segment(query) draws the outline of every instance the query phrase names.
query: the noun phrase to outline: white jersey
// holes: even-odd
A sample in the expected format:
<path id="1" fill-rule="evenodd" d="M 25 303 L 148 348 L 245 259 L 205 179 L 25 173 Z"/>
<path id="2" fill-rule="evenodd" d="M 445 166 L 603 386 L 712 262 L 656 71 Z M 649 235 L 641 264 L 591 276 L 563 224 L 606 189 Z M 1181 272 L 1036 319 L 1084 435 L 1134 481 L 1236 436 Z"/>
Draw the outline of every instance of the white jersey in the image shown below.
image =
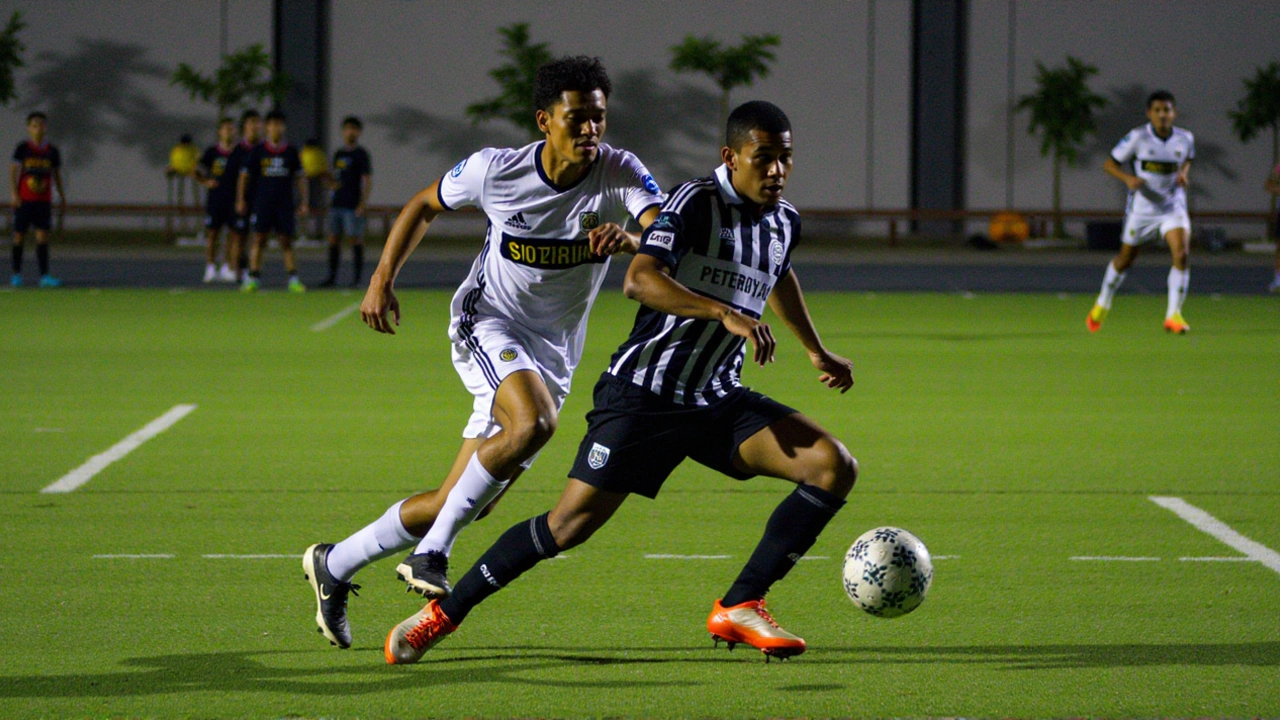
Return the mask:
<path id="1" fill-rule="evenodd" d="M 1194 136 L 1188 131 L 1175 127 L 1167 139 L 1160 138 L 1149 123 L 1129 132 L 1112 150 L 1111 157 L 1122 166 L 1133 163 L 1133 173 L 1146 182 L 1138 191 L 1130 191 L 1126 211 L 1129 215 L 1151 217 L 1187 211 L 1186 189 L 1177 184 L 1177 175 L 1183 163 L 1194 158 Z"/>
<path id="2" fill-rule="evenodd" d="M 442 206 L 451 209 L 474 205 L 487 215 L 489 223 L 485 245 L 453 298 L 450 337 L 457 343 L 469 343 L 476 320 L 497 317 L 517 326 L 545 346 L 532 350 L 540 356 L 560 356 L 563 366 L 549 369 L 562 376 L 565 386 L 582 355 L 588 313 L 603 281 L 609 259 L 592 256 L 588 241 L 589 231 L 605 223 L 624 225 L 629 216 L 637 219 L 648 209 L 664 202 L 664 194 L 644 166 L 633 154 L 601 143 L 596 160 L 583 178 L 570 187 L 554 187 L 541 165 L 542 141 L 517 149 L 483 149 L 461 162 L 440 180 L 438 198 Z"/>

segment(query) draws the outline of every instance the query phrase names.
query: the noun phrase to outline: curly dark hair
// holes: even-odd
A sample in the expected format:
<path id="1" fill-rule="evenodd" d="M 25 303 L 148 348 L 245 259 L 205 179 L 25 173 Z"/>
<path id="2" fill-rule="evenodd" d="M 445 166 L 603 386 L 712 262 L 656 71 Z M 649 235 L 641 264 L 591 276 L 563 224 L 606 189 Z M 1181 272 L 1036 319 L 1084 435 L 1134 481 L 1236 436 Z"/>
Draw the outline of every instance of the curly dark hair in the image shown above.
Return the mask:
<path id="1" fill-rule="evenodd" d="M 726 145 L 732 149 L 737 150 L 750 140 L 751 130 L 757 130 L 771 134 L 778 134 L 791 131 L 790 121 L 784 112 L 777 106 L 766 101 L 750 101 L 736 107 L 730 115 L 726 125 Z"/>
<path id="2" fill-rule="evenodd" d="M 613 86 L 599 57 L 577 56 L 565 56 L 538 67 L 533 94 L 534 109 L 548 111 L 559 101 L 562 92 L 571 91 L 588 93 L 599 89 L 607 99 Z"/>

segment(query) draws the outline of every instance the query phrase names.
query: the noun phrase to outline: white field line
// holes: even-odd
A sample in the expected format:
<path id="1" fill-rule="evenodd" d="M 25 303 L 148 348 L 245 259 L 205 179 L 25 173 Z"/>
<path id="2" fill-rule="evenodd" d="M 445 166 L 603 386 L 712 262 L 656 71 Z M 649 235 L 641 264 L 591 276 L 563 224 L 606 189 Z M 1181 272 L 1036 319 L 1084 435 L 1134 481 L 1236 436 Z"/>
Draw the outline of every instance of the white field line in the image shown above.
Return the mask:
<path id="1" fill-rule="evenodd" d="M 142 444 L 170 427 L 197 408 L 195 404 L 180 404 L 102 453 L 91 458 L 82 465 L 41 490 L 42 493 L 70 493 L 89 481 L 98 473 L 114 462 L 124 457 Z"/>
<path id="2" fill-rule="evenodd" d="M 672 560 L 712 560 L 727 559 L 731 557 L 730 555 L 694 555 L 672 554 L 645 554 L 643 559 Z"/>
<path id="3" fill-rule="evenodd" d="M 1253 558 L 1241 556 L 1234 556 L 1232 557 L 1181 557 L 1177 560 L 1184 562 L 1252 562 Z"/>
<path id="4" fill-rule="evenodd" d="M 312 332 L 322 332 L 332 327 L 359 309 L 361 303 L 353 303 L 333 315 L 314 324 L 310 328 Z"/>
<path id="5" fill-rule="evenodd" d="M 1113 562 L 1149 562 L 1160 561 L 1160 557 L 1110 556 L 1075 556 L 1068 558 L 1073 561 L 1090 561 Z"/>
<path id="6" fill-rule="evenodd" d="M 935 555 L 930 558 L 933 560 L 951 560 L 960 559 L 960 555 Z"/>
<path id="7" fill-rule="evenodd" d="M 92 556 L 95 559 L 172 559 L 176 556 L 172 554 L 97 554 Z"/>
<path id="8" fill-rule="evenodd" d="M 1273 571 L 1280 573 L 1280 553 L 1244 536 L 1203 510 L 1189 504 L 1180 498 L 1172 497 L 1150 496 L 1151 501 L 1173 512 L 1196 528 L 1214 537 L 1223 543 L 1242 553 L 1250 559 L 1261 563 Z"/>
<path id="9" fill-rule="evenodd" d="M 802 561 L 823 561 L 830 560 L 830 556 L 804 556 L 799 559 Z"/>

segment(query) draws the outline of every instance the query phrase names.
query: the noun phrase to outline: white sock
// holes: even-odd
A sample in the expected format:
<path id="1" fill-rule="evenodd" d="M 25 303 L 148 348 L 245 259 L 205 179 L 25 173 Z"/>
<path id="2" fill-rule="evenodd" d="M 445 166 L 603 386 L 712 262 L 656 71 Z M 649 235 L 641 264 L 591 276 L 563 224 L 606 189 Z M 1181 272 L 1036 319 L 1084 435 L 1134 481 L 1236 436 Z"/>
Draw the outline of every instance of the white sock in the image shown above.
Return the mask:
<path id="1" fill-rule="evenodd" d="M 327 568 L 336 579 L 346 582 L 360 569 L 373 562 L 411 547 L 419 539 L 408 532 L 401 521 L 400 512 L 404 499 L 389 508 L 381 517 L 334 546 L 327 556 Z"/>
<path id="2" fill-rule="evenodd" d="M 501 493 L 509 481 L 495 479 L 482 465 L 477 454 L 473 455 L 454 488 L 450 492 L 437 517 L 427 534 L 418 545 L 416 552 L 438 551 L 448 555 L 457 536 L 468 525 Z"/>
<path id="3" fill-rule="evenodd" d="M 1189 270 L 1179 270 L 1175 267 L 1171 267 L 1168 277 L 1168 305 L 1166 318 L 1170 318 L 1179 313 L 1186 296 L 1189 284 Z"/>
<path id="4" fill-rule="evenodd" d="M 1101 306 L 1109 310 L 1116 292 L 1126 277 L 1126 273 L 1117 271 L 1112 263 L 1108 262 L 1106 271 L 1100 294 L 1097 299 L 1096 304 Z"/>

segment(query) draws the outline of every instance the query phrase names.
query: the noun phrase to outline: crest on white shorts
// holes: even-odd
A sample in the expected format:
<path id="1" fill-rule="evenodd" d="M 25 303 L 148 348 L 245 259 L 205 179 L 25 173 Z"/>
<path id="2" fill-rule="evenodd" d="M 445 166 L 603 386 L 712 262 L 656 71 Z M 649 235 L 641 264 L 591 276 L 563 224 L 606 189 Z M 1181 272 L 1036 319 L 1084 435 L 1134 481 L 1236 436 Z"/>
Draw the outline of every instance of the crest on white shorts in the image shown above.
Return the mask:
<path id="1" fill-rule="evenodd" d="M 606 464 L 610 454 L 610 448 L 594 442 L 587 459 L 588 464 L 592 469 L 599 470 Z"/>
<path id="2" fill-rule="evenodd" d="M 519 354 L 517 349 L 513 347 L 503 349 L 499 354 L 500 361 L 511 362 L 517 359 Z"/>

